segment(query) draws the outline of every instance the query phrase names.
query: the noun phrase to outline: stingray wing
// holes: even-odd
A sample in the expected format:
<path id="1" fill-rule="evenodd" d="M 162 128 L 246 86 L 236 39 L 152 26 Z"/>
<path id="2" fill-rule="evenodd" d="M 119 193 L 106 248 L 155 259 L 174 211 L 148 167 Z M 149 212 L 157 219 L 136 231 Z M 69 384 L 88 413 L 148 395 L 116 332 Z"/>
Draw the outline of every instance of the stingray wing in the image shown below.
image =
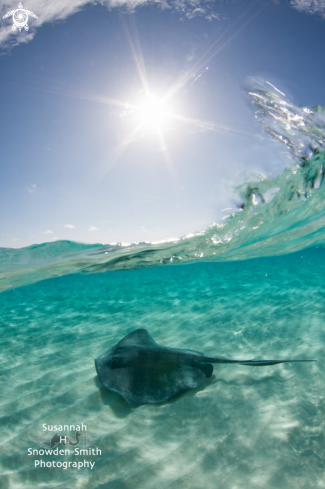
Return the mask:
<path id="1" fill-rule="evenodd" d="M 144 351 L 159 349 L 159 344 L 158 346 L 146 329 L 138 329 L 128 334 L 113 347 L 95 360 L 96 371 L 103 386 L 108 389 L 121 395 L 132 407 L 136 407 L 144 403 L 140 391 L 142 392 L 144 387 L 148 382 L 148 377 L 145 371 L 148 362 L 145 361 L 140 365 L 136 355 L 138 351 L 146 352 Z"/>
<path id="2" fill-rule="evenodd" d="M 130 333 L 121 340 L 116 346 L 123 346 L 121 347 L 138 345 L 150 347 L 156 347 L 165 348 L 158 345 L 146 329 L 139 329 Z M 197 355 L 203 356 L 204 353 L 193 350 L 187 349 L 183 349 L 167 348 L 170 350 Z"/>
<path id="3" fill-rule="evenodd" d="M 175 349 L 173 350 L 178 350 L 178 351 L 194 355 L 200 356 L 201 357 L 205 355 L 201 352 L 195 350 L 187 349 Z"/>
<path id="4" fill-rule="evenodd" d="M 118 343 L 117 343 L 116 347 L 122 347 L 138 345 L 150 347 L 154 346 L 157 347 L 157 344 L 153 339 L 146 329 L 138 329 L 134 331 L 133 331 L 126 336 Z"/>

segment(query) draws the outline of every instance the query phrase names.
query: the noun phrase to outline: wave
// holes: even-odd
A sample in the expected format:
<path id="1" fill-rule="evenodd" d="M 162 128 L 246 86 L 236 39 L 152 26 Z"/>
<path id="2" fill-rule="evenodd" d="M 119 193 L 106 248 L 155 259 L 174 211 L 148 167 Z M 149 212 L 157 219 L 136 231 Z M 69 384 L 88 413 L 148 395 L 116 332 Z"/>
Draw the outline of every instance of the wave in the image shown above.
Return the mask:
<path id="1" fill-rule="evenodd" d="M 316 106 L 311 108 L 294 106 L 283 93 L 272 84 L 260 80 L 250 79 L 244 91 L 253 108 L 256 117 L 270 136 L 286 145 L 293 155 L 294 163 L 276 178 L 269 178 L 263 175 L 256 175 L 256 181 L 245 182 L 236 189 L 241 201 L 238 209 L 225 217 L 222 223 L 214 223 L 203 231 L 174 240 L 157 243 L 120 243 L 112 245 L 93 244 L 89 245 L 67 241 L 58 241 L 16 249 L 0 248 L 0 291 L 71 273 L 93 273 L 165 265 L 185 264 L 197 261 L 224 261 L 249 259 L 264 256 L 287 254 L 309 247 L 325 245 L 325 212 L 324 199 L 325 187 L 323 183 L 325 170 L 325 107 Z"/>

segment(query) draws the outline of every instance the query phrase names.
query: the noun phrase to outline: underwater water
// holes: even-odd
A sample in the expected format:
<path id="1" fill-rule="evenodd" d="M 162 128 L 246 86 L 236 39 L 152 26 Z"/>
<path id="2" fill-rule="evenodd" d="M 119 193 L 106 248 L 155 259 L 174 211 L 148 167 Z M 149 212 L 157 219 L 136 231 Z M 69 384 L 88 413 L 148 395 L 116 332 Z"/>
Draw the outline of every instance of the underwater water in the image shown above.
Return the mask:
<path id="1" fill-rule="evenodd" d="M 324 161 L 324 109 L 293 107 L 278 90 L 249 85 L 247 95 L 256 111 L 256 116 L 271 136 L 282 141 L 292 153 L 293 161 L 282 174 L 272 179 L 262 175 L 238 188 L 239 208 L 221 223 L 213 224 L 204 231 L 170 242 L 156 243 L 81 244 L 61 241 L 19 249 L 0 249 L 1 402 L 0 407 L 0 487 L 13 489 L 24 488 L 140 488 L 228 489 L 325 487 L 323 460 L 324 443 L 325 341 L 324 319 L 325 263 Z M 296 363 L 254 368 L 241 365 L 215 365 L 213 374 L 196 389 L 185 391 L 163 404 L 149 404 L 133 409 L 118 395 L 103 388 L 97 378 L 94 360 L 130 332 L 144 327 L 160 345 L 202 351 L 206 355 L 237 359 L 316 359 L 314 363 Z M 39 450 L 43 425 L 87 425 L 78 447 L 94 448 L 97 453 L 52 455 L 27 453 L 29 448 Z M 34 466 L 39 460 L 71 462 L 70 467 Z M 93 467 L 71 465 L 85 460 L 94 463 Z M 42 440 L 48 447 L 54 429 Z M 70 429 L 69 437 L 74 438 L 75 430 Z"/>
<path id="2" fill-rule="evenodd" d="M 324 445 L 325 332 L 324 279 L 325 249 L 316 248 L 289 255 L 223 263 L 204 263 L 174 267 L 160 267 L 86 275 L 74 274 L 3 292 L 0 297 L 1 353 L 1 487 L 16 488 L 171 488 L 284 488 L 293 486 L 297 488 L 325 487 L 322 456 Z M 146 328 L 158 343 L 167 346 L 196 349 L 206 354 L 236 359 L 267 358 L 317 359 L 317 363 L 285 364 L 256 368 L 234 365 L 215 365 L 214 374 L 197 389 L 185 391 L 164 404 L 148 404 L 133 410 L 118 394 L 107 391 L 98 382 L 93 360 L 112 346 L 125 335 L 137 328 Z M 101 455 L 40 456 L 28 454 L 28 448 L 41 449 L 33 440 L 42 433 L 42 424 L 87 424 L 87 436 L 101 451 Z M 80 468 L 34 467 L 35 459 L 46 461 L 95 461 L 94 468 Z"/>

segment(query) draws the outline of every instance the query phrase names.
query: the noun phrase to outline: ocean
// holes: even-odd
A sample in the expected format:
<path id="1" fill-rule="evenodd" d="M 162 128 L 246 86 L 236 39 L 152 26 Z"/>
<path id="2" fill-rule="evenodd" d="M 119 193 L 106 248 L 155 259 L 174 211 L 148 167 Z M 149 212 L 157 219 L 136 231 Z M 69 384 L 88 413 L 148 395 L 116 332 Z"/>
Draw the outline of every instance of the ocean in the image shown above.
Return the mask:
<path id="1" fill-rule="evenodd" d="M 262 174 L 238 187 L 238 209 L 201 232 L 168 242 L 148 243 L 83 244 L 61 241 L 19 249 L 0 249 L 1 402 L 0 407 L 0 488 L 147 489 L 201 489 L 306 488 L 325 487 L 323 455 L 324 447 L 325 334 L 324 325 L 325 258 L 324 165 L 324 108 L 293 107 L 276 88 L 250 84 L 246 92 L 264 129 L 291 151 L 292 161 L 285 171 L 273 179 Z M 132 331 L 144 327 L 160 345 L 197 350 L 208 356 L 219 356 L 232 359 L 316 359 L 313 363 L 288 363 L 264 367 L 225 364 L 215 365 L 213 375 L 195 389 L 184 391 L 163 404 L 149 404 L 133 409 L 117 394 L 103 388 L 97 378 L 94 360 Z M 86 425 L 77 447 L 88 451 L 79 455 L 69 444 L 70 454 L 45 454 L 55 430 L 43 432 L 43 425 L 69 425 L 69 438 L 74 439 L 77 426 Z"/>

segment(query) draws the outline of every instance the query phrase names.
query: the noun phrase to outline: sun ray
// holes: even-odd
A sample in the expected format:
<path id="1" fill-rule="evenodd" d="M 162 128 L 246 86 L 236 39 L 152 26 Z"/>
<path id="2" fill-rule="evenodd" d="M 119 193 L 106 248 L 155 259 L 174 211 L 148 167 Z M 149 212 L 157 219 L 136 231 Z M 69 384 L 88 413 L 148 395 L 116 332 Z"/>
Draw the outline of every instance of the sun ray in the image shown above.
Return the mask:
<path id="1" fill-rule="evenodd" d="M 187 124 L 204 127 L 207 130 L 211 130 L 226 133 L 232 133 L 237 135 L 248 136 L 252 137 L 255 134 L 244 131 L 239 130 L 229 127 L 225 125 L 219 125 L 211 122 L 198 119 L 194 119 L 180 115 L 171 115 L 171 118 Z"/>
<path id="2" fill-rule="evenodd" d="M 134 16 L 129 18 L 131 25 L 133 33 L 133 41 L 131 34 L 124 16 L 121 16 L 121 20 L 129 43 L 133 56 L 137 71 L 143 87 L 147 96 L 150 94 L 149 86 L 145 69 L 141 47 L 136 24 Z"/>
<path id="3" fill-rule="evenodd" d="M 255 13 L 239 26 L 233 34 L 231 34 L 231 30 L 237 25 L 252 8 L 257 3 L 254 1 L 245 9 L 225 31 L 221 33 L 219 37 L 209 46 L 205 52 L 188 71 L 179 78 L 176 81 L 166 94 L 166 99 L 170 98 L 182 87 L 188 83 L 190 79 L 194 77 L 201 70 L 235 38 L 252 22 L 265 10 L 266 6 L 264 5 L 259 8 Z M 219 46 L 220 42 L 226 37 L 223 43 Z"/>
<path id="4" fill-rule="evenodd" d="M 78 192 L 78 196 L 72 199 L 74 201 L 76 208 L 84 200 L 87 195 L 90 195 L 91 191 L 99 181 L 101 181 L 107 172 L 114 168 L 119 159 L 128 146 L 138 138 L 135 137 L 141 129 L 142 125 L 140 124 L 134 128 L 128 135 L 115 149 L 113 153 L 104 164 L 98 169 L 96 173 L 92 173 L 92 177 L 88 178 L 86 187 L 82 193 Z"/>
<path id="5" fill-rule="evenodd" d="M 125 107 L 126 103 L 127 102 L 115 99 L 106 96 L 84 91 L 73 89 L 69 87 L 56 86 L 54 85 L 46 87 L 34 86 L 29 86 L 15 82 L 12 82 L 11 84 L 19 87 L 28 88 L 35 90 L 73 98 L 81 99 L 82 100 L 96 102 L 102 104 L 112 105 L 114 106 Z"/>
<path id="6" fill-rule="evenodd" d="M 169 151 L 162 131 L 158 129 L 158 136 L 163 154 L 172 179 L 172 180 L 175 186 L 177 178 L 177 177 L 175 169 L 175 165 L 174 165 Z"/>

